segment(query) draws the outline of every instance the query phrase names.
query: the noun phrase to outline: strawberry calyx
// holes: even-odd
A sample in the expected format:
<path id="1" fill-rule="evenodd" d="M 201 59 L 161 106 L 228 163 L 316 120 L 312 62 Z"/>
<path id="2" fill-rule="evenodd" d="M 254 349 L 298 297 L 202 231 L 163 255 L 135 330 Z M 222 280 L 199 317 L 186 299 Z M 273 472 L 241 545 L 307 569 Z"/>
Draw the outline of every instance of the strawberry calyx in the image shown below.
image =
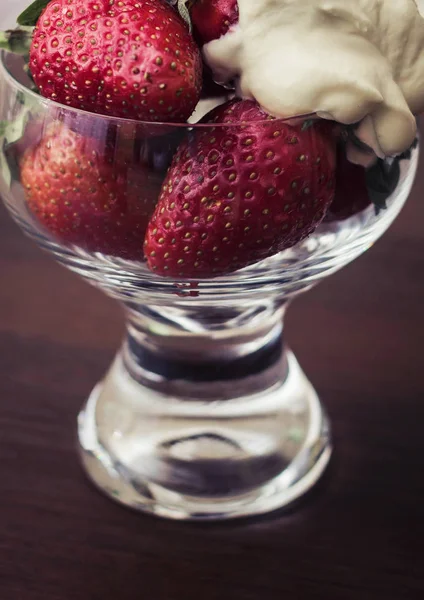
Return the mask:
<path id="1" fill-rule="evenodd" d="M 22 26 L 26 26 L 35 27 L 39 18 L 46 7 L 52 0 L 36 0 L 29 6 L 18 16 L 17 21 L 18 25 Z"/>
<path id="2" fill-rule="evenodd" d="M 366 170 L 366 182 L 369 198 L 374 205 L 377 216 L 381 211 L 387 209 L 387 200 L 395 191 L 399 183 L 401 173 L 400 166 L 401 161 L 406 160 L 411 160 L 413 151 L 418 146 L 418 139 L 416 138 L 410 148 L 399 156 L 389 159 L 378 159 L 377 162 Z"/>
<path id="3" fill-rule="evenodd" d="M 177 10 L 181 17 L 186 23 L 188 26 L 190 33 L 192 33 L 192 23 L 190 14 L 189 9 L 190 4 L 192 3 L 191 0 L 171 0 L 171 4 L 176 6 Z"/>
<path id="4" fill-rule="evenodd" d="M 10 53 L 21 55 L 28 55 L 30 50 L 31 45 L 33 28 L 31 27 L 23 27 L 12 30 L 0 31 L 0 48 Z"/>
<path id="5" fill-rule="evenodd" d="M 419 140 L 415 140 L 410 149 L 395 158 L 377 159 L 369 168 L 349 162 L 346 153 L 346 141 L 352 142 L 352 136 L 343 131 L 342 140 L 339 145 L 336 178 L 336 190 L 335 197 L 325 217 L 325 222 L 343 221 L 360 213 L 373 206 L 377 216 L 387 208 L 387 202 L 398 186 L 401 174 L 401 162 L 412 158 L 413 149 L 417 146 Z"/>
<path id="6" fill-rule="evenodd" d="M 414 150 L 418 147 L 419 142 L 418 137 L 416 137 L 410 148 L 401 154 L 398 158 L 401 160 L 411 160 L 413 151 Z"/>
<path id="7" fill-rule="evenodd" d="M 383 160 L 379 159 L 374 165 L 367 169 L 365 175 L 367 191 L 370 201 L 374 206 L 376 215 L 379 215 L 381 211 L 387 209 L 387 200 L 393 193 L 396 189 L 398 185 L 400 177 L 400 159 L 396 158 L 391 161 Z"/>
<path id="8" fill-rule="evenodd" d="M 34 143 L 38 139 L 41 129 L 40 123 L 37 124 L 36 117 L 36 100 L 20 92 L 17 94 L 17 105 L 20 108 L 15 112 L 12 120 L 4 121 L 0 121 L 0 134 L 2 141 L 0 152 L 0 172 L 6 185 L 10 188 L 14 180 L 20 180 L 19 160 L 19 156 L 27 145 Z"/>

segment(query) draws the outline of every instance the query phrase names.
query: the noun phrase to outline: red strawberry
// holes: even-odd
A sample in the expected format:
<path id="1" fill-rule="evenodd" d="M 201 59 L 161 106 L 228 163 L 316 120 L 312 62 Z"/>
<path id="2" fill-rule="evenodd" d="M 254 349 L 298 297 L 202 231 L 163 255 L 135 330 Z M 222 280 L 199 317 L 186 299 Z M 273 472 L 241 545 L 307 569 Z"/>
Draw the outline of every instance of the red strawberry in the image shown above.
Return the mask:
<path id="1" fill-rule="evenodd" d="M 195 0 L 191 10 L 191 16 L 194 34 L 201 46 L 226 34 L 231 26 L 237 23 L 239 19 L 238 4 L 237 0 Z"/>
<path id="2" fill-rule="evenodd" d="M 179 15 L 165 0 L 127 0 L 123 1 L 99 0 L 52 0 L 41 14 L 34 33 L 30 55 L 30 68 L 35 82 L 43 96 L 72 107 L 113 116 L 150 121 L 185 121 L 193 111 L 199 99 L 202 84 L 200 52 Z"/>
<path id="3" fill-rule="evenodd" d="M 308 128 L 274 119 L 268 115 L 253 101 L 233 100 L 214 109 L 202 122 L 210 124 L 227 123 L 227 127 L 211 126 L 198 129 L 180 145 L 163 186 L 159 201 L 149 225 L 145 243 L 145 253 L 150 268 L 158 274 L 176 277 L 209 277 L 234 271 L 263 259 L 294 245 L 310 234 L 321 221 L 334 196 L 335 145 L 331 123 L 322 121 Z"/>
<path id="4" fill-rule="evenodd" d="M 338 150 L 337 159 L 336 182 L 335 197 L 325 217 L 326 222 L 340 221 L 345 220 L 364 210 L 372 204 L 367 186 L 366 173 L 366 169 L 361 166 L 353 164 L 347 160 L 344 146 L 340 145 Z"/>
<path id="5" fill-rule="evenodd" d="M 67 244 L 74 244 L 85 250 L 135 260 L 143 260 L 143 242 L 149 218 L 152 213 L 160 191 L 161 179 L 146 166 L 128 163 L 124 152 L 121 161 L 111 149 L 109 158 L 100 153 L 100 141 L 79 135 L 62 125 L 55 124 L 50 126 L 40 142 L 25 152 L 21 161 L 21 180 L 25 190 L 29 207 L 44 226 L 60 241 Z"/>

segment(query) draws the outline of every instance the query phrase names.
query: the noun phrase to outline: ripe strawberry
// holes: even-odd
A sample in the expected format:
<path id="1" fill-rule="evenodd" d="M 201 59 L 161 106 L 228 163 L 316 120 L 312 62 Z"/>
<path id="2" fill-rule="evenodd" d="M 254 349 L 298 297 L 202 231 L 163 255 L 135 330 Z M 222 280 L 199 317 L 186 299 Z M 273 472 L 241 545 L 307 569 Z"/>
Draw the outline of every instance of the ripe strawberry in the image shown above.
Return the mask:
<path id="1" fill-rule="evenodd" d="M 133 260 L 143 260 L 143 242 L 149 218 L 152 213 L 159 194 L 162 178 L 154 174 L 146 165 L 128 164 L 125 150 L 121 161 L 112 150 L 101 153 L 99 140 L 82 136 L 59 124 L 52 124 L 40 142 L 26 151 L 20 163 L 22 183 L 26 192 L 28 205 L 38 219 L 57 239 L 66 244 L 74 244 L 85 250 Z"/>
<path id="2" fill-rule="evenodd" d="M 327 222 L 340 221 L 345 220 L 366 209 L 371 203 L 369 192 L 367 186 L 366 173 L 366 169 L 361 166 L 353 164 L 348 161 L 345 151 L 344 146 L 340 145 L 338 149 L 337 156 L 336 183 L 334 199 L 328 210 L 324 220 Z"/>
<path id="3" fill-rule="evenodd" d="M 334 196 L 335 145 L 331 123 L 322 121 L 308 128 L 273 119 L 254 102 L 245 100 L 233 100 L 216 108 L 202 121 L 210 126 L 198 129 L 180 145 L 164 183 L 158 204 L 149 225 L 145 243 L 145 252 L 149 267 L 158 274 L 176 277 L 209 277 L 234 271 L 256 262 L 294 245 L 310 234 L 321 221 Z M 212 126 L 221 122 L 229 126 Z"/>
<path id="4" fill-rule="evenodd" d="M 195 0 L 190 13 L 195 37 L 201 46 L 226 34 L 231 26 L 238 23 L 239 17 L 237 0 Z"/>
<path id="5" fill-rule="evenodd" d="M 185 121 L 193 111 L 199 99 L 202 83 L 202 66 L 200 52 L 181 17 L 165 0 L 127 0 L 123 1 L 99 0 L 52 0 L 43 11 L 35 28 L 30 54 L 30 69 L 35 82 L 43 96 L 72 107 L 113 116 L 149 121 Z"/>

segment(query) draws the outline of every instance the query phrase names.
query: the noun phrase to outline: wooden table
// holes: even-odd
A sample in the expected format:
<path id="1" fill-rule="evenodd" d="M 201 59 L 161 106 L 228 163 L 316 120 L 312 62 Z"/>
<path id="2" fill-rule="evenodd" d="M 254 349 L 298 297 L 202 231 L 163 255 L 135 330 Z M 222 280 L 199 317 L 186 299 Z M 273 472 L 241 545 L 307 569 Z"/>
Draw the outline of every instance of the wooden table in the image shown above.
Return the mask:
<path id="1" fill-rule="evenodd" d="M 288 319 L 289 338 L 302 363 L 323 398 L 332 419 L 336 451 L 331 467 L 320 487 L 294 511 L 254 521 L 202 526 L 157 520 L 124 510 L 97 493 L 85 480 L 75 453 L 75 419 L 81 404 L 110 361 L 121 337 L 122 321 L 117 306 L 61 267 L 22 236 L 2 209 L 0 213 L 0 587 L 0 600 L 285 600 L 387 600 L 420 599 L 424 597 L 424 243 L 424 163 L 411 200 L 390 232 L 365 256 L 296 302 Z"/>

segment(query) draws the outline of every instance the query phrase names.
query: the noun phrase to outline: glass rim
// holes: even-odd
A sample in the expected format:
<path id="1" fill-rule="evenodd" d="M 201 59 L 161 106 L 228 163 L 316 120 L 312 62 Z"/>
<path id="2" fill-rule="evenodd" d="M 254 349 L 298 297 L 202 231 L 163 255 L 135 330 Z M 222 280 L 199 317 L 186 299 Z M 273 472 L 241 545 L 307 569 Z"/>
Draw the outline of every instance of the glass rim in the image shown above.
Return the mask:
<path id="1" fill-rule="evenodd" d="M 265 119 L 257 121 L 240 121 L 228 123 L 219 122 L 215 123 L 188 122 L 146 121 L 92 112 L 62 104 L 53 100 L 44 97 L 30 89 L 26 85 L 22 83 L 11 73 L 5 60 L 9 53 L 2 49 L 0 62 L 1 72 L 1 76 L 8 80 L 12 84 L 20 91 L 37 101 L 41 105 L 51 107 L 55 110 L 61 110 L 88 118 L 99 119 L 117 124 L 138 126 L 162 129 L 166 127 L 174 129 L 206 129 L 217 128 L 240 128 L 249 124 L 260 125 L 266 125 L 282 123 L 291 123 L 294 121 L 304 121 L 310 119 L 319 119 L 316 113 L 310 113 L 294 115 L 290 117 L 276 117 L 272 119 Z"/>

